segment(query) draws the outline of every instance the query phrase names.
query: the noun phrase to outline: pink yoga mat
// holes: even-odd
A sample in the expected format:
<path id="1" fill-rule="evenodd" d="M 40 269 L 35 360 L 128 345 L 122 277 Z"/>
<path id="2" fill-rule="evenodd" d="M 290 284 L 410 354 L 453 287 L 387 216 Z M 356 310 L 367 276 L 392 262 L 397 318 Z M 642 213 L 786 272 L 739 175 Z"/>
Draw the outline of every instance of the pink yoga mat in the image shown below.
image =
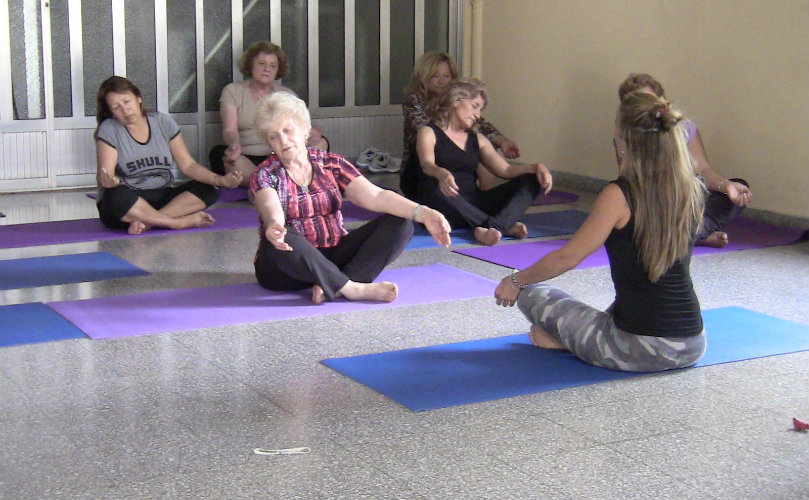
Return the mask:
<path id="1" fill-rule="evenodd" d="M 215 224 L 204 228 L 193 228 L 180 230 L 155 229 L 136 236 L 129 235 L 125 230 L 115 230 L 104 227 L 98 219 L 86 219 L 35 223 L 0 226 L 0 248 L 12 248 L 69 243 L 127 238 L 140 238 L 152 236 L 183 233 L 226 230 L 259 226 L 257 212 L 250 207 L 225 207 L 205 210 L 215 218 Z"/>
<path id="2" fill-rule="evenodd" d="M 693 254 L 694 256 L 791 244 L 797 241 L 803 232 L 802 229 L 775 226 L 745 217 L 739 217 L 725 229 L 729 236 L 729 244 L 722 248 L 699 246 L 695 247 Z M 529 242 L 491 247 L 478 247 L 453 250 L 457 253 L 507 267 L 521 269 L 529 266 L 545 255 L 565 245 L 568 239 Z M 576 267 L 583 268 L 601 266 L 609 264 L 605 248 L 602 246 Z"/>
<path id="3" fill-rule="evenodd" d="M 165 291 L 91 299 L 50 303 L 49 306 L 93 339 L 114 338 L 156 333 L 296 318 L 363 310 L 368 310 L 489 296 L 493 293 L 496 283 L 483 277 L 442 264 L 434 265 L 385 270 L 378 279 L 396 282 L 399 287 L 399 296 L 393 303 L 353 302 L 341 299 L 319 305 L 312 304 L 310 289 L 299 292 L 275 292 L 263 289 L 256 283 Z"/>

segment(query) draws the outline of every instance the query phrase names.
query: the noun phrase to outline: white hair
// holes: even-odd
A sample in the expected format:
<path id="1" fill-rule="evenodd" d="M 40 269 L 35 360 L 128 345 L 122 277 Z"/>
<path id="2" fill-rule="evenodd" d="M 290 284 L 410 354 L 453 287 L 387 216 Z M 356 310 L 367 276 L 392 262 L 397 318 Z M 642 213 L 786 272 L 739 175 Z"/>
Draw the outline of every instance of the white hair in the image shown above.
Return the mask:
<path id="1" fill-rule="evenodd" d="M 267 130 L 280 119 L 290 118 L 308 134 L 311 129 L 311 120 L 309 112 L 304 101 L 293 94 L 285 91 L 271 93 L 261 98 L 256 105 L 254 124 L 256 130 L 261 136 L 266 137 Z"/>

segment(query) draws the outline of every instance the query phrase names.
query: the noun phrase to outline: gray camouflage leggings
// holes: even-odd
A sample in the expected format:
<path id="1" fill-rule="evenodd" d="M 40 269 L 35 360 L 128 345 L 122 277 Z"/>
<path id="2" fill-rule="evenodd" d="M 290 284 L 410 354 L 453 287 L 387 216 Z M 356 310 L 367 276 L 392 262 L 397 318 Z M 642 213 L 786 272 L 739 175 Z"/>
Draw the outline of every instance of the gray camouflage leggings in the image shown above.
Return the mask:
<path id="1" fill-rule="evenodd" d="M 705 351 L 706 339 L 704 330 L 697 336 L 676 338 L 636 335 L 624 331 L 615 326 L 611 313 L 598 310 L 573 298 L 558 288 L 550 285 L 540 283 L 527 287 L 519 294 L 518 306 L 529 321 L 563 344 L 575 355 L 588 364 L 621 371 L 646 372 L 660 371 L 691 366 L 699 360 Z"/>

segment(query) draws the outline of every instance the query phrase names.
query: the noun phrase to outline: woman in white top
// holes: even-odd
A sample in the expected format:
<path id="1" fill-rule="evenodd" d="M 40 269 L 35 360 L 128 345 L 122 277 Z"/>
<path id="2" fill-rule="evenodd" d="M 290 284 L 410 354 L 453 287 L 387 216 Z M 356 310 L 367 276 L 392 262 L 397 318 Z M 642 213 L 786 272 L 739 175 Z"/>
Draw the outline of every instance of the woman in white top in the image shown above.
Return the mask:
<path id="1" fill-rule="evenodd" d="M 268 41 L 260 41 L 252 44 L 239 59 L 239 68 L 246 79 L 242 82 L 231 83 L 224 88 L 220 100 L 220 113 L 225 144 L 213 147 L 209 157 L 212 170 L 220 174 L 236 170 L 240 171 L 243 176 L 242 185 L 246 187 L 250 176 L 258 164 L 265 160 L 272 151 L 263 138 L 256 134 L 253 126 L 256 105 L 261 98 L 275 92 L 283 91 L 295 93 L 276 82 L 289 74 L 289 63 L 286 55 L 280 47 Z M 308 146 L 329 150 L 328 142 L 317 127 L 312 128 Z"/>

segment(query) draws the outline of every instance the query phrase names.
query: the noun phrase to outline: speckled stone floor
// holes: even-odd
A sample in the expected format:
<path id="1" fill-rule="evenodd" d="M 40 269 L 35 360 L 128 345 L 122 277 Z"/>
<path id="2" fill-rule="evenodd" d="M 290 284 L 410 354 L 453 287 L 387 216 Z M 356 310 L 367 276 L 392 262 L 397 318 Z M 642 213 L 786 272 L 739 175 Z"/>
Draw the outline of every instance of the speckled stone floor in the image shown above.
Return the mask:
<path id="1" fill-rule="evenodd" d="M 256 323 L 100 341 L 86 339 L 0 347 L 0 499 L 84 498 L 225 499 L 250 498 L 329 499 L 529 499 L 641 499 L 792 499 L 809 498 L 809 435 L 788 431 L 792 417 L 809 419 L 809 351 L 542 393 L 416 414 L 320 364 L 320 359 L 526 332 L 528 327 L 517 310 L 498 308 L 491 297 L 459 301 L 325 316 L 310 319 Z M 253 282 L 252 257 L 258 240 L 255 228 L 110 241 L 0 250 L 0 259 L 107 251 L 148 270 L 152 275 L 99 282 L 0 291 L 0 305 Z M 704 308 L 738 305 L 809 326 L 809 243 L 693 258 L 692 273 Z M 1 224 L 96 217 L 93 202 L 81 192 L 0 195 Z M 576 270 L 552 281 L 595 306 L 607 307 L 613 294 L 607 267 Z M 408 266 L 440 262 L 498 280 L 508 270 L 440 249 L 406 251 L 393 265 Z M 308 455 L 257 456 L 252 448 L 283 448 L 310 446 Z M 576 207 L 587 211 L 594 196 L 584 192 Z"/>

